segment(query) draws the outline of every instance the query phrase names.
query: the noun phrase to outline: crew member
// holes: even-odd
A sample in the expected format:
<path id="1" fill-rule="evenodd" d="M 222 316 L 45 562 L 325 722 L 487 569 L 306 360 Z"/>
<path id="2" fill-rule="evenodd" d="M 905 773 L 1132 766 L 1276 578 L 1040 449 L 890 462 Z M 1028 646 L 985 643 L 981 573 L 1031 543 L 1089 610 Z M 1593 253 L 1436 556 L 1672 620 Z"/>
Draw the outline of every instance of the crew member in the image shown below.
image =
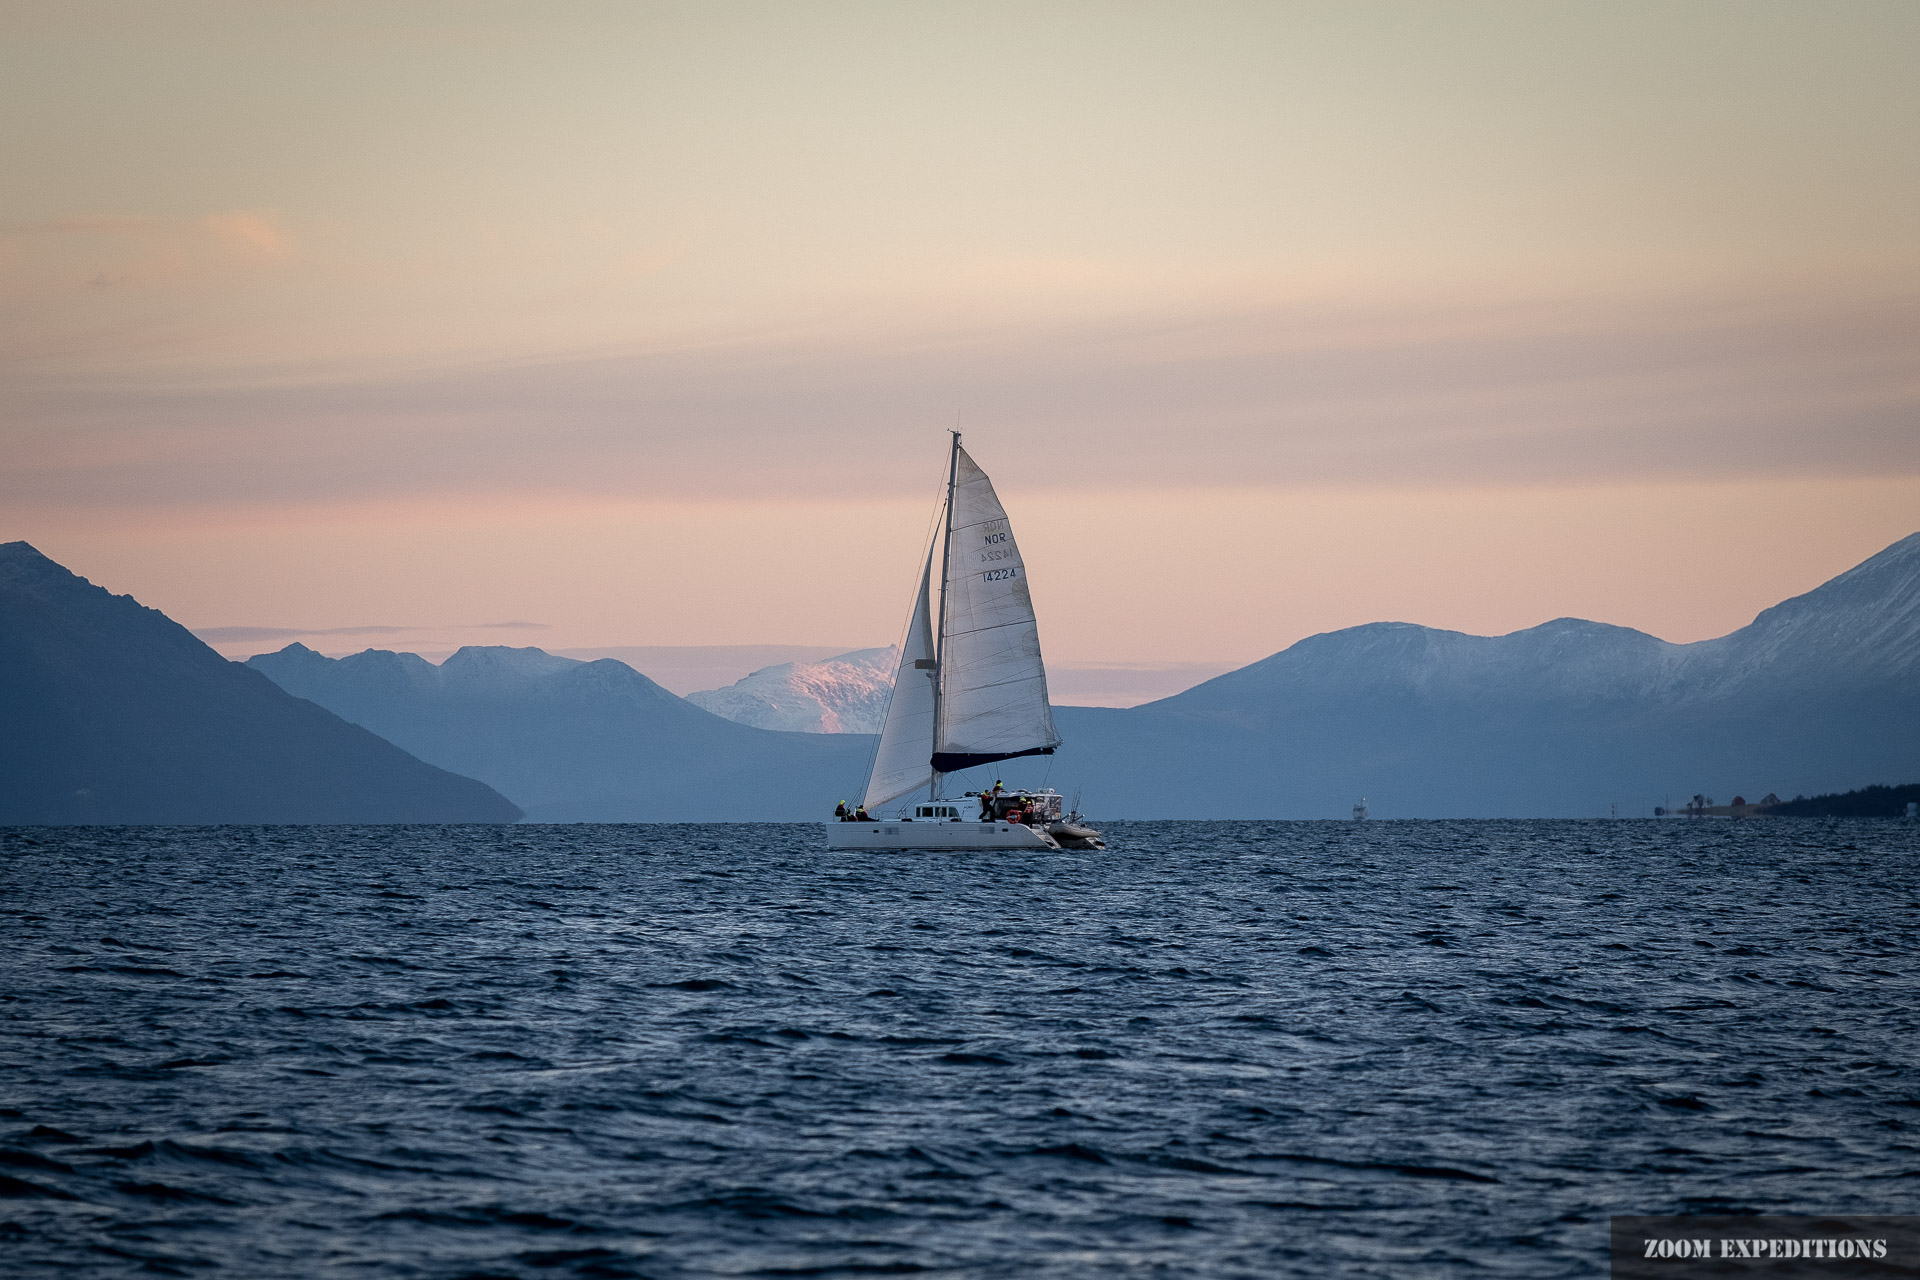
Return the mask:
<path id="1" fill-rule="evenodd" d="M 863 803 L 856 809 L 853 820 L 859 822 L 864 822 L 877 821 L 867 813 Z"/>
<path id="2" fill-rule="evenodd" d="M 841 821 L 846 821 L 849 817 L 849 811 L 844 799 L 835 807 L 834 816 Z"/>

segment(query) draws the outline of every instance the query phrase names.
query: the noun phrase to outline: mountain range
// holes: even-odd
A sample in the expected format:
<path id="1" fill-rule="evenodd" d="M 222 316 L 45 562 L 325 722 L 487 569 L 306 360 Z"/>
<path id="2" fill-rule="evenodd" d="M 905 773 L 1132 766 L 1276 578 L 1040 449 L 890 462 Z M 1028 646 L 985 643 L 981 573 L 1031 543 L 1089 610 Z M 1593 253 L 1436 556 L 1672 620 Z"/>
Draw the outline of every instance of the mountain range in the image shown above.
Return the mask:
<path id="1" fill-rule="evenodd" d="M 1164 700 L 1125 710 L 1058 708 L 1066 743 L 1053 778 L 1085 787 L 1088 812 L 1127 817 L 1338 816 L 1363 796 L 1376 816 L 1558 816 L 1648 812 L 1667 795 L 1823 791 L 1920 777 L 1920 533 L 1902 540 L 1814 590 L 1765 610 L 1749 625 L 1718 639 L 1677 645 L 1631 629 L 1566 617 L 1504 636 L 1484 637 L 1390 621 L 1312 636 L 1279 653 Z"/>
<path id="2" fill-rule="evenodd" d="M 1056 707 L 1066 744 L 1058 756 L 1007 762 L 1007 781 L 1054 784 L 1097 818 L 1341 817 L 1363 796 L 1376 817 L 1643 815 L 1672 796 L 1829 792 L 1920 777 L 1920 533 L 1721 638 L 1679 645 L 1627 628 L 1567 618 L 1494 638 L 1386 621 L 1319 635 L 1171 697 L 1127 709 Z M 0 822 L 510 821 L 520 813 L 544 821 L 750 820 L 811 818 L 859 792 L 874 743 L 869 733 L 769 730 L 712 714 L 616 660 L 581 661 L 526 648 L 466 647 L 437 665 L 415 655 L 373 650 L 334 660 L 299 645 L 231 664 L 157 611 L 87 583 L 20 542 L 0 548 Z M 890 650 L 865 650 L 820 663 L 781 664 L 703 696 L 732 715 L 842 730 L 880 704 Z"/>
<path id="3" fill-rule="evenodd" d="M 1098 817 L 1340 817 L 1363 796 L 1376 816 L 1545 816 L 1646 814 L 1669 796 L 1708 791 L 1793 794 L 1920 776 L 1920 536 L 1915 534 L 1817 589 L 1765 611 L 1750 625 L 1719 639 L 1676 645 L 1628 628 L 1567 618 L 1495 638 L 1387 621 L 1323 634 L 1171 697 L 1129 709 L 1056 707 L 1066 745 L 1057 757 L 1008 762 L 998 772 L 1010 782 L 1057 785 Z M 873 741 L 864 734 L 771 732 L 713 717 L 617 662 L 579 663 L 530 649 L 465 649 L 438 668 L 414 656 L 373 651 L 335 661 L 296 646 L 249 662 L 282 684 L 438 764 L 488 781 L 542 819 L 807 817 L 858 791 Z M 867 650 L 827 663 L 781 664 L 713 693 L 709 707 L 823 731 L 873 692 L 889 650 Z"/>
<path id="4" fill-rule="evenodd" d="M 228 661 L 165 615 L 74 575 L 24 542 L 0 543 L 0 824 L 87 823 L 262 823 L 513 822 L 521 811 L 488 786 L 427 763 L 310 702 L 291 696 L 259 673 Z"/>
<path id="5" fill-rule="evenodd" d="M 580 661 L 535 649 L 470 645 L 436 665 L 414 654 L 371 650 L 334 660 L 296 643 L 275 653 L 255 656 L 246 665 L 298 697 L 306 698 L 440 766 L 485 781 L 516 801 L 533 821 L 736 821 L 794 819 L 822 814 L 839 798 L 855 797 L 863 781 L 873 742 L 868 735 L 777 732 L 735 723 L 683 700 L 618 660 Z"/>

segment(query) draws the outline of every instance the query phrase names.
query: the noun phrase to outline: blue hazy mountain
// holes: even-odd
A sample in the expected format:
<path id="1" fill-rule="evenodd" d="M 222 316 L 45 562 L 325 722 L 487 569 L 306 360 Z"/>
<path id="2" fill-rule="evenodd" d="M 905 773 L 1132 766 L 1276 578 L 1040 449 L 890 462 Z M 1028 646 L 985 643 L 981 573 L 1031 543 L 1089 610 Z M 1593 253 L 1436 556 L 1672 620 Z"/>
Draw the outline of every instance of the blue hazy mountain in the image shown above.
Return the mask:
<path id="1" fill-rule="evenodd" d="M 733 723 L 681 699 L 618 660 L 583 661 L 550 655 L 536 648 L 467 647 L 436 665 L 414 654 L 372 650 L 333 660 L 298 644 L 247 662 L 289 692 L 304 697 L 442 767 L 483 779 L 520 804 L 535 821 L 733 821 L 821 817 L 840 799 L 854 797 L 863 782 L 873 743 L 872 736 L 779 732 Z"/>
<path id="2" fill-rule="evenodd" d="M 1279 653 L 1161 701 L 1126 710 L 1058 708 L 1066 745 L 1052 772 L 1055 784 L 1084 785 L 1087 812 L 1106 817 L 1338 817 L 1364 795 L 1376 816 L 1547 816 L 1646 813 L 1665 796 L 1812 793 L 1920 777 L 1920 535 L 1916 533 L 1818 588 L 1762 612 L 1752 624 L 1717 639 L 1681 645 L 1618 626 L 1564 618 L 1505 636 L 1483 637 L 1401 623 L 1377 623 L 1310 637 Z"/>
<path id="3" fill-rule="evenodd" d="M 1006 762 L 1006 779 L 1084 791 L 1083 807 L 1097 817 L 1342 817 L 1364 795 L 1377 816 L 1583 816 L 1646 813 L 1669 797 L 1815 793 L 1920 777 L 1920 535 L 1914 535 L 1813 591 L 1764 611 L 1752 624 L 1722 638 L 1679 646 L 1628 628 L 1567 618 L 1493 638 L 1388 621 L 1320 635 L 1170 698 L 1131 709 L 1055 708 L 1067 744 L 1058 758 Z M 529 649 L 467 648 L 437 667 L 413 655 L 371 651 L 334 661 L 297 645 L 249 662 L 286 687 L 444 767 L 489 781 L 541 820 L 807 819 L 858 793 L 872 747 L 870 736 L 761 731 L 707 714 L 617 661 L 580 662 Z M 956 779 L 961 790 L 993 778 Z"/>
<path id="4" fill-rule="evenodd" d="M 277 823 L 512 822 L 521 815 L 511 803 L 483 783 L 438 768 L 311 703 L 289 695 L 260 674 L 228 661 L 163 614 L 79 578 L 23 542 L 0 544 L 0 823 Z"/>

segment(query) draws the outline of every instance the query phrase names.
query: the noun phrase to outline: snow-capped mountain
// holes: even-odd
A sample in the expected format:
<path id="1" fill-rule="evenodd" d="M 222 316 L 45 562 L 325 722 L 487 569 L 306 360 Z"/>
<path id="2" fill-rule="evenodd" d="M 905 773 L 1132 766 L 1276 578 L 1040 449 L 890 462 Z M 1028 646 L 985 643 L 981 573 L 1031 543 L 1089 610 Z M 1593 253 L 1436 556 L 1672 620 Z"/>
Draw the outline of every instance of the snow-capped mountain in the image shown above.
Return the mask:
<path id="1" fill-rule="evenodd" d="M 1789 685 L 1807 689 L 1852 690 L 1870 681 L 1920 688 L 1920 532 L 1903 539 L 1811 591 L 1764 610 L 1747 626 L 1720 638 L 1680 647 L 1693 652 L 1699 677 L 1728 692 Z"/>
<path id="2" fill-rule="evenodd" d="M 1761 612 L 1752 623 L 1720 638 L 1679 645 L 1631 629 L 1566 617 L 1503 636 L 1477 636 L 1397 622 L 1375 623 L 1306 638 L 1279 653 L 1163 700 L 1122 711 L 1056 708 L 1067 749 L 1054 765 L 1053 781 L 1087 785 L 1090 811 L 1121 817 L 1336 815 L 1364 795 L 1376 816 L 1541 816 L 1648 812 L 1668 795 L 1835 791 L 1920 778 L 1920 533 L 1903 539 L 1820 587 Z"/>
<path id="3" fill-rule="evenodd" d="M 883 721 L 899 656 L 896 646 L 853 651 L 816 662 L 791 662 L 761 669 L 724 688 L 689 694 L 688 701 L 727 719 L 759 728 L 808 733 L 877 733 Z"/>

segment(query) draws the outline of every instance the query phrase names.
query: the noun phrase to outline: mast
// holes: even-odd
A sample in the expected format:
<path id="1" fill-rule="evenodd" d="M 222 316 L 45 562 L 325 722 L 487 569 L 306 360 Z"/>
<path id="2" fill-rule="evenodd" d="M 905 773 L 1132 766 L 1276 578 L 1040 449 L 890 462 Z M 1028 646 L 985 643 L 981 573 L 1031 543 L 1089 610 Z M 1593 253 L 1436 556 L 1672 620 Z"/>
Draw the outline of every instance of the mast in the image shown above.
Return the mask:
<path id="1" fill-rule="evenodd" d="M 948 578 L 950 563 L 954 495 L 957 473 L 957 462 L 961 435 L 958 430 L 952 430 L 949 477 L 943 522 L 939 620 L 936 630 L 933 739 L 929 746 L 930 754 L 938 750 L 942 735 L 942 691 L 946 676 L 945 666 L 948 599 Z M 944 774 L 935 770 L 929 798 L 938 799 Z"/>

